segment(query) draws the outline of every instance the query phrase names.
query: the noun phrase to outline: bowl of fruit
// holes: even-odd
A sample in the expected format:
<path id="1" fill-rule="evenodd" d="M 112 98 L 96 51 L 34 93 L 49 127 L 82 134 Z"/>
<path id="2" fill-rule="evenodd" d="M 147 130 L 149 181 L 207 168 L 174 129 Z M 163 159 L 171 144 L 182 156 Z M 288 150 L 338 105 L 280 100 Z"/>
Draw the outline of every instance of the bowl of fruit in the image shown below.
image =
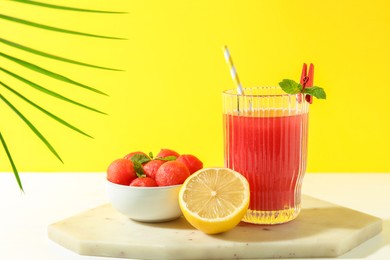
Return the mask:
<path id="1" fill-rule="evenodd" d="M 203 167 L 203 163 L 194 155 L 186 154 L 181 155 L 174 151 L 169 149 L 162 149 L 155 158 L 151 153 L 147 154 L 140 151 L 130 153 L 123 157 L 115 160 L 107 167 L 107 193 L 109 201 L 116 210 L 129 218 L 133 220 L 144 222 L 163 222 L 173 220 L 179 218 L 182 214 L 178 201 L 178 196 L 180 188 L 183 183 L 190 175 Z"/>

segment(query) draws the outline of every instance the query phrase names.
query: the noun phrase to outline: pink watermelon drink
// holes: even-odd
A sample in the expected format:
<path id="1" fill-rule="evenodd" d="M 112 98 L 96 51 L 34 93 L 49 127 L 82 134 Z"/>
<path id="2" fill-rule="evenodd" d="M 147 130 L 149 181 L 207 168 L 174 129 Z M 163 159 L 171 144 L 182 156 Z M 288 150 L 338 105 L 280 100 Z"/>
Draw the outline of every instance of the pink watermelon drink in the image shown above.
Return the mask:
<path id="1" fill-rule="evenodd" d="M 244 93 L 253 93 L 242 96 L 224 92 L 224 106 L 225 162 L 226 166 L 239 172 L 247 178 L 251 189 L 249 210 L 243 220 L 247 222 L 262 224 L 270 224 L 283 223 L 294 219 L 300 212 L 302 178 L 306 170 L 308 105 L 303 102 L 297 102 L 297 95 L 278 94 L 275 90 L 266 89 L 267 93 L 259 93 L 265 89 L 258 88 L 250 90 L 246 89 Z"/>

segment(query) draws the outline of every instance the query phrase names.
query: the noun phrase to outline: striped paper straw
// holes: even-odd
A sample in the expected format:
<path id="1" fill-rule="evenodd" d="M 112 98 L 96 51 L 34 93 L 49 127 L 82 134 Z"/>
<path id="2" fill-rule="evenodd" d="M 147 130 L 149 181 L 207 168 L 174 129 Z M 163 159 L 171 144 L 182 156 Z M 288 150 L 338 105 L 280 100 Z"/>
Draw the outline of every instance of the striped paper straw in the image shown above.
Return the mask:
<path id="1" fill-rule="evenodd" d="M 243 95 L 244 93 L 243 88 L 240 81 L 232 59 L 228 48 L 227 46 L 224 46 L 224 53 L 225 59 L 230 69 L 231 76 L 234 82 L 237 86 L 237 91 L 239 95 Z"/>

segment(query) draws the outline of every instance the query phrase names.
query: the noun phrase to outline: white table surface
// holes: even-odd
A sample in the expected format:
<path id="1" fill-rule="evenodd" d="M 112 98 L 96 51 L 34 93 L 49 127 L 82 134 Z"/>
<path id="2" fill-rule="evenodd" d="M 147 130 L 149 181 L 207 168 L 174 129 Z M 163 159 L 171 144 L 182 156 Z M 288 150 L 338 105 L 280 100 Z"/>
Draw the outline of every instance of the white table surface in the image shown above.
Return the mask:
<path id="1" fill-rule="evenodd" d="M 106 260 L 114 258 L 82 256 L 66 249 L 50 240 L 47 235 L 47 225 L 108 202 L 104 185 L 105 173 L 22 173 L 21 178 L 24 186 L 25 194 L 20 193 L 13 174 L 9 173 L 0 173 L 0 260 L 11 260 L 19 259 L 42 260 Z M 374 174 L 370 173 L 362 174 L 306 174 L 302 193 L 321 199 L 366 213 L 383 219 L 383 229 L 382 233 L 367 241 L 339 258 L 355 259 L 390 259 L 390 174 Z"/>

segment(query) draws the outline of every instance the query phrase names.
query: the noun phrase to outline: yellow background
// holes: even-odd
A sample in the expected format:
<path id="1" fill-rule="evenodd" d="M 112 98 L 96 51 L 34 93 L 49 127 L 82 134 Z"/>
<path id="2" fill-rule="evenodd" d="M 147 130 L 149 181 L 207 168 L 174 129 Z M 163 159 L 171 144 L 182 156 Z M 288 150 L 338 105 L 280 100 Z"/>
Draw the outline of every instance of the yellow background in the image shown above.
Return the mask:
<path id="1" fill-rule="evenodd" d="M 52 144 L 64 160 L 64 164 L 60 163 L 17 116 L 5 104 L 0 102 L 0 129 L 7 142 L 19 171 L 104 171 L 109 163 L 131 151 L 140 150 L 157 153 L 161 147 L 171 148 L 181 153 L 192 153 L 201 158 L 206 166 L 223 166 L 223 152 L 221 102 L 221 91 L 234 86 L 222 53 L 222 46 L 228 44 L 242 82 L 245 86 L 275 85 L 283 78 L 299 79 L 303 62 L 315 64 L 315 84 L 324 88 L 329 96 L 326 101 L 313 100 L 310 116 L 308 172 L 390 172 L 389 155 L 390 141 L 389 106 L 390 88 L 388 83 L 390 52 L 390 3 L 384 0 L 356 1 L 216 1 L 202 0 L 132 1 L 120 0 L 46 1 L 54 4 L 85 8 L 127 12 L 127 14 L 102 14 L 57 10 L 4 0 L 0 0 L 0 13 L 52 26 L 92 33 L 126 38 L 127 40 L 98 39 L 43 30 L 0 19 L 1 37 L 49 53 L 85 62 L 125 70 L 120 72 L 94 69 L 52 60 L 24 52 L 0 43 L 0 51 L 36 64 L 108 93 L 109 97 L 102 96 L 33 72 L 0 57 L 1 65 L 66 96 L 107 112 L 108 116 L 97 114 L 45 95 L 0 72 L 0 79 L 52 112 L 92 135 L 94 139 L 87 138 L 58 124 L 2 88 L 0 92 L 16 105 L 36 126 Z M 4 151 L 0 149 L 0 171 L 11 171 Z"/>

